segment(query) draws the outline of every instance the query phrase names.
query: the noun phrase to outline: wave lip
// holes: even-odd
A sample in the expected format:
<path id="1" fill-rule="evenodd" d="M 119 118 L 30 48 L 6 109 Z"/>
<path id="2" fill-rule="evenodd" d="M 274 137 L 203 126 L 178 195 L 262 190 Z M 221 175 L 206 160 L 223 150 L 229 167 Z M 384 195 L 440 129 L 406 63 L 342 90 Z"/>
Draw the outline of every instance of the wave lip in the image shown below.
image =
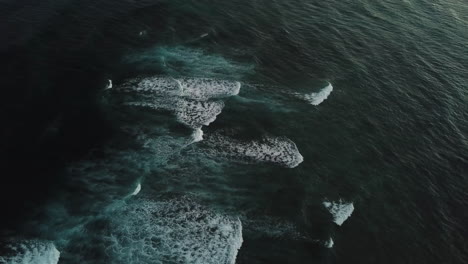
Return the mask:
<path id="1" fill-rule="evenodd" d="M 324 201 L 323 204 L 329 211 L 332 215 L 335 223 L 340 226 L 350 217 L 354 210 L 354 206 L 352 202 L 348 203 L 343 201 L 341 199 L 337 202 Z"/>
<path id="2" fill-rule="evenodd" d="M 6 257 L 0 257 L 0 263 L 11 264 L 57 264 L 60 257 L 60 253 L 52 242 L 44 241 L 28 240 L 30 241 L 22 241 L 8 245 L 8 249 L 12 251 L 12 256 Z"/>
<path id="3" fill-rule="evenodd" d="M 303 158 L 294 142 L 285 137 L 265 137 L 261 140 L 243 141 L 224 136 L 218 133 L 208 136 L 205 144 L 210 148 L 206 149 L 208 153 L 217 156 L 222 156 L 230 158 L 233 158 L 238 161 L 243 161 L 268 162 L 278 164 L 290 168 L 294 168 L 303 162 Z"/>

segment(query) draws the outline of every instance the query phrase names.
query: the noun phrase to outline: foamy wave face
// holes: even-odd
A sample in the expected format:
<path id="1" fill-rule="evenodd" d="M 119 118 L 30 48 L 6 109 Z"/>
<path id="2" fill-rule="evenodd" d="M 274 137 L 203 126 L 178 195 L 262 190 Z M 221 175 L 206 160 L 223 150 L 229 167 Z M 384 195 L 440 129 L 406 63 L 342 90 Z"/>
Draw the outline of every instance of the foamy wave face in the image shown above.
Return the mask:
<path id="1" fill-rule="evenodd" d="M 333 87 L 331 83 L 329 83 L 326 87 L 322 88 L 319 92 L 315 93 L 305 94 L 298 94 L 296 93 L 295 95 L 300 98 L 307 101 L 311 104 L 316 106 L 320 104 L 324 101 L 326 100 L 333 90 Z"/>
<path id="2" fill-rule="evenodd" d="M 179 96 L 195 100 L 205 101 L 210 99 L 227 97 L 236 95 L 239 93 L 241 85 L 240 82 L 236 82 L 209 78 L 183 78 L 175 79 L 171 77 L 150 77 L 146 78 L 138 78 L 127 81 L 119 87 L 119 90 L 128 91 L 145 92 L 153 94 L 151 95 L 164 96 Z"/>
<path id="3" fill-rule="evenodd" d="M 240 89 L 241 85 L 240 82 L 233 82 L 221 80 L 205 78 L 183 78 L 177 79 L 182 91 L 182 96 L 198 100 L 206 100 L 214 98 L 220 98 L 232 96 L 239 94 Z"/>
<path id="4" fill-rule="evenodd" d="M 224 103 L 221 101 L 208 101 L 204 102 L 189 100 L 179 100 L 177 105 L 175 109 L 173 109 L 176 113 L 177 119 L 182 123 L 192 128 L 196 129 L 200 128 L 204 125 L 207 126 L 215 120 L 217 116 L 221 113 L 224 107 Z"/>
<path id="5" fill-rule="evenodd" d="M 145 92 L 153 94 L 151 95 L 170 96 L 178 96 L 181 92 L 180 87 L 178 83 L 175 79 L 168 77 L 150 77 L 146 78 L 137 78 L 129 80 L 124 83 L 118 87 L 118 90 L 122 91 L 126 91 Z"/>
<path id="6" fill-rule="evenodd" d="M 215 156 L 221 156 L 235 159 L 239 161 L 243 161 L 268 162 L 278 164 L 289 168 L 293 168 L 299 165 L 303 160 L 303 158 L 294 142 L 285 137 L 266 137 L 261 140 L 243 141 L 224 136 L 218 133 L 206 136 L 205 144 L 210 148 L 207 148 L 207 152 Z"/>
<path id="7" fill-rule="evenodd" d="M 115 212 L 111 222 L 111 234 L 108 238 L 111 243 L 108 252 L 117 263 L 131 264 L 135 263 L 179 263 L 202 264 L 234 264 L 238 251 L 243 243 L 241 220 L 214 213 L 186 198 L 159 202 L 146 200 L 138 200 L 130 204 L 121 212 Z"/>
<path id="8" fill-rule="evenodd" d="M 335 223 L 340 226 L 350 217 L 354 210 L 354 206 L 352 202 L 350 203 L 345 202 L 340 199 L 338 202 L 334 202 L 324 201 L 323 204 L 329 211 L 333 216 L 334 220 Z"/>
<path id="9" fill-rule="evenodd" d="M 330 236 L 329 240 L 328 240 L 324 242 L 324 246 L 328 248 L 332 248 L 334 244 L 334 242 L 332 238 Z"/>
<path id="10" fill-rule="evenodd" d="M 60 252 L 56 248 L 54 244 L 50 242 L 36 241 L 21 241 L 21 242 L 12 244 L 8 246 L 8 250 L 12 252 L 10 257 L 0 257 L 0 263 L 11 264 L 57 264 L 59 260 L 60 256 Z"/>

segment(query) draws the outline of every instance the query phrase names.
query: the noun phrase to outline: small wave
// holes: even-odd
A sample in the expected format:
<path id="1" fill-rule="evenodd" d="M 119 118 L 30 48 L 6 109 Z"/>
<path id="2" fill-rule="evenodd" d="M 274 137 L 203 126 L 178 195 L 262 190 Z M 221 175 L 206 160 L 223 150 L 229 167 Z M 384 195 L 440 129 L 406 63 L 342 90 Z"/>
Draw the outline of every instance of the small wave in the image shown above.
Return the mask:
<path id="1" fill-rule="evenodd" d="M 156 100 L 152 103 L 146 102 L 133 102 L 127 103 L 125 105 L 151 108 L 157 110 L 167 110 L 173 112 L 176 116 L 178 121 L 192 128 L 197 129 L 201 128 L 204 124 L 206 126 L 215 121 L 217 116 L 221 113 L 224 106 L 224 101 L 194 101 L 181 98 L 176 99 L 170 100 L 164 99 Z"/>
<path id="2" fill-rule="evenodd" d="M 106 86 L 105 90 L 112 89 L 113 88 L 113 84 L 111 78 L 110 80 L 109 78 L 108 83 Z"/>
<path id="3" fill-rule="evenodd" d="M 135 189 L 131 195 L 135 196 L 136 195 L 141 191 L 141 183 L 138 183 Z"/>
<path id="4" fill-rule="evenodd" d="M 0 263 L 11 264 L 57 264 L 60 257 L 60 253 L 57 249 L 53 243 L 49 242 L 30 240 L 32 241 L 22 241 L 18 243 L 13 243 L 7 246 L 7 250 L 11 252 L 11 256 L 7 257 L 0 257 Z"/>
<path id="5" fill-rule="evenodd" d="M 243 141 L 224 136 L 218 133 L 207 136 L 205 142 L 208 147 L 207 152 L 216 156 L 221 156 L 234 158 L 240 161 L 250 161 L 275 163 L 290 168 L 294 168 L 303 162 L 303 158 L 294 142 L 285 137 L 265 137 L 261 140 Z"/>
<path id="6" fill-rule="evenodd" d="M 320 104 L 324 101 L 326 100 L 333 90 L 333 87 L 331 83 L 329 83 L 326 87 L 322 88 L 319 92 L 315 93 L 305 94 L 295 94 L 298 96 L 307 101 L 311 104 L 316 106 Z"/>
<path id="7" fill-rule="evenodd" d="M 334 220 L 335 223 L 340 226 L 350 217 L 354 210 L 354 206 L 352 202 L 350 203 L 345 202 L 340 199 L 338 202 L 336 202 L 324 201 L 323 204 L 329 211 L 333 216 Z"/>
<path id="8" fill-rule="evenodd" d="M 239 219 L 217 214 L 186 198 L 172 200 L 164 201 L 136 200 L 125 207 L 124 211 L 114 213 L 111 222 L 112 234 L 108 239 L 112 245 L 108 248 L 110 254 L 117 263 L 162 263 L 235 264 L 237 253 L 243 243 L 242 232 L 242 225 Z"/>
<path id="9" fill-rule="evenodd" d="M 334 242 L 332 238 L 330 236 L 329 240 L 325 241 L 324 246 L 328 248 L 332 248 L 334 244 Z"/>

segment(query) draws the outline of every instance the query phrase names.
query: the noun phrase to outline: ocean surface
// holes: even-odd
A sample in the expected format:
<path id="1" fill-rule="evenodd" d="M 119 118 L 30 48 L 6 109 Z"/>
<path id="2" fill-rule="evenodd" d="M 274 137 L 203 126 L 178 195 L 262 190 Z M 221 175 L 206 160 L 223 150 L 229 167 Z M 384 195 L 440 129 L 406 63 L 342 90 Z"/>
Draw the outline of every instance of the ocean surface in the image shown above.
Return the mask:
<path id="1" fill-rule="evenodd" d="M 461 0 L 254 0 L 209 1 L 205 0 L 0 0 L 1 105 L 0 175 L 0 263 L 13 264 L 160 264 L 355 263 L 468 263 L 468 2 Z"/>

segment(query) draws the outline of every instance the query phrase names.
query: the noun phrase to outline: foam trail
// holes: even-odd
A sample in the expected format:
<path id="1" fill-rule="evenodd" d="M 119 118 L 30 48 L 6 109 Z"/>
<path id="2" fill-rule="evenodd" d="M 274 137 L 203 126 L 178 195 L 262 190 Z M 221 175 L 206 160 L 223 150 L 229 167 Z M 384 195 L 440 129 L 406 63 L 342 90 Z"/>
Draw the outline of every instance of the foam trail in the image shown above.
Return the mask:
<path id="1" fill-rule="evenodd" d="M 218 157 L 220 156 L 233 158 L 238 161 L 245 161 L 266 162 L 275 163 L 290 168 L 294 168 L 303 162 L 303 158 L 294 142 L 285 137 L 265 137 L 261 140 L 243 141 L 227 137 L 217 133 L 207 137 L 206 144 L 209 148 L 205 151 L 208 153 Z"/>
<path id="2" fill-rule="evenodd" d="M 0 257 L 0 263 L 11 264 L 57 264 L 60 257 L 60 253 L 57 249 L 54 244 L 50 242 L 38 241 L 24 241 L 8 245 L 8 250 L 11 250 L 13 256 L 5 257 Z"/>
<path id="3" fill-rule="evenodd" d="M 185 124 L 190 127 L 195 128 L 199 128 L 203 125 L 207 126 L 211 123 L 215 121 L 217 116 L 221 113 L 224 107 L 224 103 L 221 101 L 209 101 L 205 102 L 186 100 L 179 100 L 176 109 L 176 114 L 177 118 L 180 122 Z"/>
<path id="4" fill-rule="evenodd" d="M 165 201 L 135 200 L 122 208 L 113 212 L 111 224 L 112 234 L 108 239 L 111 244 L 107 251 L 113 259 L 115 263 L 172 263 L 195 264 L 235 264 L 236 256 L 243 242 L 242 233 L 242 225 L 239 219 L 215 213 L 186 198 Z"/>
<path id="5" fill-rule="evenodd" d="M 311 104 L 316 106 L 320 104 L 324 101 L 326 100 L 333 90 L 333 87 L 331 83 L 329 83 L 329 84 L 318 92 L 316 93 L 312 93 L 303 95 L 302 97 Z"/>
<path id="6" fill-rule="evenodd" d="M 135 196 L 136 195 L 141 191 L 141 183 L 138 183 L 138 184 L 135 189 L 131 195 Z"/>
<path id="7" fill-rule="evenodd" d="M 334 202 L 324 201 L 323 204 L 329 211 L 333 216 L 334 220 L 335 223 L 340 226 L 350 217 L 354 210 L 354 206 L 352 202 L 351 203 L 347 203 L 343 201 L 340 199 L 338 202 Z"/>

